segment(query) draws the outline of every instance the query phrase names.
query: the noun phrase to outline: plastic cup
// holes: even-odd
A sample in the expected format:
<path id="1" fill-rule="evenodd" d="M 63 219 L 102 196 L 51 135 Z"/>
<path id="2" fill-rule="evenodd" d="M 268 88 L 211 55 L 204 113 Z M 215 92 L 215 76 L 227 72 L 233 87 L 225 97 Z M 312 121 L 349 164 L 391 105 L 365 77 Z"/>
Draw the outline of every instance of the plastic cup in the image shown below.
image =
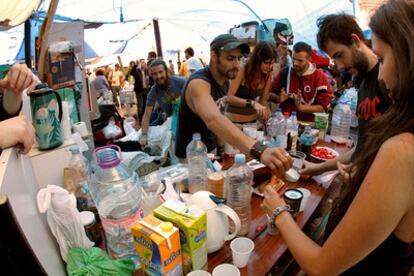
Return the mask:
<path id="1" fill-rule="evenodd" d="M 233 263 L 236 267 L 240 268 L 245 267 L 248 263 L 248 261 L 252 251 L 253 251 L 255 246 L 253 241 L 251 239 L 244 237 L 240 237 L 233 240 L 230 245 L 232 251 Z"/>
<path id="2" fill-rule="evenodd" d="M 212 276 L 240 276 L 240 272 L 238 268 L 235 266 L 231 264 L 222 264 L 218 266 L 214 268 L 214 269 L 212 272 Z"/>
<path id="3" fill-rule="evenodd" d="M 293 161 L 293 168 L 298 171 L 301 169 L 302 169 L 304 161 L 306 158 L 306 154 L 302 152 L 298 151 L 290 151 L 288 152 L 291 157 L 292 157 Z"/>
<path id="4" fill-rule="evenodd" d="M 264 138 L 264 131 L 257 131 L 256 138 L 257 141 L 262 141 Z"/>
<path id="5" fill-rule="evenodd" d="M 302 192 L 303 196 L 300 207 L 299 212 L 305 211 L 304 210 L 306 206 L 307 202 L 311 195 L 311 193 L 308 189 L 304 188 L 296 188 Z"/>
<path id="6" fill-rule="evenodd" d="M 203 270 L 197 270 L 193 271 L 187 274 L 187 276 L 210 276 L 212 275 L 208 272 Z"/>

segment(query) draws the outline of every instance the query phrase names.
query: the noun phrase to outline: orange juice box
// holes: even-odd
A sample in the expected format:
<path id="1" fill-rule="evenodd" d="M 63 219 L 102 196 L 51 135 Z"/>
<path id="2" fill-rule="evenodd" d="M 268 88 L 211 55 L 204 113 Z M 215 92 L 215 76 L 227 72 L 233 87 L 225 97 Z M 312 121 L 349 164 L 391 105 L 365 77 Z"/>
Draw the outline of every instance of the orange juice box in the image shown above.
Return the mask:
<path id="1" fill-rule="evenodd" d="M 171 222 L 179 228 L 183 262 L 183 269 L 185 274 L 186 274 L 194 270 L 207 270 L 207 253 L 206 244 L 207 234 L 206 230 L 207 225 L 206 212 L 195 206 L 188 207 L 186 204 L 174 199 L 169 199 L 153 211 L 154 216 L 162 220 Z"/>
<path id="2" fill-rule="evenodd" d="M 131 228 L 135 246 L 143 271 L 145 275 L 159 275 L 178 276 L 182 275 L 182 261 L 179 234 L 178 229 L 169 222 L 164 222 L 151 215 L 148 215 L 138 222 Z"/>

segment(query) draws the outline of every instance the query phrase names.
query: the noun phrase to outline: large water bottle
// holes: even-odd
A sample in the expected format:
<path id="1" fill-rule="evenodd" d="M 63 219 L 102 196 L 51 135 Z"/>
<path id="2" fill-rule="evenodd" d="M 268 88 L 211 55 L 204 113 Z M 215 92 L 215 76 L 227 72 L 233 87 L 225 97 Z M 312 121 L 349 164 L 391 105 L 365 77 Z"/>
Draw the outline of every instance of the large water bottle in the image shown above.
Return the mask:
<path id="1" fill-rule="evenodd" d="M 96 212 L 94 203 L 91 197 L 90 193 L 89 184 L 90 176 L 89 163 L 87 159 L 82 155 L 78 146 L 74 146 L 70 148 L 72 155 L 68 167 L 74 181 L 73 186 L 73 192 L 76 198 L 77 202 L 77 209 L 80 211 L 91 211 Z"/>
<path id="2" fill-rule="evenodd" d="M 233 166 L 226 172 L 225 183 L 226 195 L 227 201 L 227 205 L 235 211 L 238 215 L 240 219 L 241 223 L 241 227 L 239 233 L 240 236 L 246 236 L 249 232 L 251 220 L 251 199 L 253 180 L 253 173 L 251 169 L 245 164 L 245 154 L 237 154 L 235 157 L 235 162 Z M 230 222 L 230 228 L 234 227 Z"/>
<path id="3" fill-rule="evenodd" d="M 134 245 L 130 227 L 143 217 L 141 206 L 141 193 L 138 184 L 138 176 L 132 170 L 121 164 L 121 152 L 119 147 L 115 146 L 107 146 L 95 149 L 94 158 L 97 166 L 92 176 L 92 180 L 90 190 L 100 215 L 106 238 L 106 243 L 108 251 L 116 259 L 130 258 L 138 265 L 138 257 Z"/>
<path id="4" fill-rule="evenodd" d="M 293 111 L 288 119 L 286 124 L 287 129 L 287 133 L 290 133 L 291 141 L 291 150 L 296 151 L 296 149 L 298 138 L 298 131 L 299 125 L 297 120 L 297 116 L 295 111 Z"/>
<path id="5" fill-rule="evenodd" d="M 285 117 L 282 113 L 281 110 L 277 110 L 276 112 L 275 129 L 275 144 L 277 147 L 286 148 L 287 146 L 287 140 L 286 121 Z"/>
<path id="6" fill-rule="evenodd" d="M 341 97 L 338 104 L 334 107 L 333 114 L 331 124 L 331 136 L 332 140 L 339 142 L 346 142 L 349 138 L 351 122 L 352 118 L 352 112 L 349 103 L 346 99 Z"/>
<path id="7" fill-rule="evenodd" d="M 189 192 L 192 193 L 202 190 L 207 191 L 207 172 L 206 165 L 207 153 L 207 149 L 203 142 L 201 141 L 201 137 L 199 133 L 193 133 L 193 140 L 188 144 L 186 149 L 187 161 L 189 172 Z"/>

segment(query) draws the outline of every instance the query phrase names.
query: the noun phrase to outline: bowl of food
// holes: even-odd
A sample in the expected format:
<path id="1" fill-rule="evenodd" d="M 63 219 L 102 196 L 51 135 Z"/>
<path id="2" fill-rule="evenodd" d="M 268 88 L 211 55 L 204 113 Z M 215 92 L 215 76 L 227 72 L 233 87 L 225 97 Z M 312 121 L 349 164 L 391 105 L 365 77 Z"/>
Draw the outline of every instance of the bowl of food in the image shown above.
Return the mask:
<path id="1" fill-rule="evenodd" d="M 333 159 L 334 159 L 340 154 L 338 152 L 329 147 L 321 146 L 315 146 L 311 151 L 310 155 L 314 160 L 322 162 L 325 161 Z"/>

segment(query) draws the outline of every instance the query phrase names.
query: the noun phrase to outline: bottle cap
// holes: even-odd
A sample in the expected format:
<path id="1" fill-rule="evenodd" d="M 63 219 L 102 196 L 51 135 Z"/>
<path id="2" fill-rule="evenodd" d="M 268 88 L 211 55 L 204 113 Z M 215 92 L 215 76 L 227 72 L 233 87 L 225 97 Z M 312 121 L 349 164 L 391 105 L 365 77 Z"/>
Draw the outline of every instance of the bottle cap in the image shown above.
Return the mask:
<path id="1" fill-rule="evenodd" d="M 87 211 L 83 211 L 78 214 L 80 214 L 80 218 L 83 225 L 85 226 L 93 223 L 95 219 L 95 216 L 93 212 Z"/>
<path id="2" fill-rule="evenodd" d="M 240 164 L 244 164 L 245 162 L 245 155 L 243 154 L 236 154 L 235 157 L 235 163 Z"/>
<path id="3" fill-rule="evenodd" d="M 173 230 L 173 224 L 170 222 L 162 222 L 160 226 L 160 229 L 164 232 L 169 232 Z"/>
<path id="4" fill-rule="evenodd" d="M 193 133 L 192 139 L 195 140 L 201 140 L 201 136 L 200 133 Z"/>
<path id="5" fill-rule="evenodd" d="M 292 111 L 291 115 L 297 116 L 297 112 L 296 111 Z"/>
<path id="6" fill-rule="evenodd" d="M 80 152 L 79 147 L 77 146 L 72 146 L 70 149 L 71 153 L 74 154 L 79 154 Z"/>

